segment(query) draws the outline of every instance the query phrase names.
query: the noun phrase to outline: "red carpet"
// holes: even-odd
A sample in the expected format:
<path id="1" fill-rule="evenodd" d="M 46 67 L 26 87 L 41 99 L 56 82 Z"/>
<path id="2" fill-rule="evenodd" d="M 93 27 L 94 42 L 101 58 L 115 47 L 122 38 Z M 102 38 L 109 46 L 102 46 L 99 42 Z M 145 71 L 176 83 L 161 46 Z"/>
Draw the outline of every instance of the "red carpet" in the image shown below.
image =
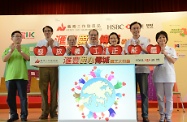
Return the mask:
<path id="1" fill-rule="evenodd" d="M 28 107 L 31 108 L 40 108 L 41 106 L 41 97 L 39 96 L 29 96 L 28 99 Z M 7 109 L 8 107 L 7 103 L 6 102 L 6 96 L 0 96 L 0 108 L 3 109 Z M 149 108 L 157 108 L 158 104 L 157 106 L 157 101 L 149 101 Z M 17 107 L 20 107 L 20 101 L 18 96 L 17 99 Z M 137 103 L 138 107 L 139 109 L 141 105 L 141 102 L 140 101 L 137 102 L 138 104 Z M 177 107 L 177 103 L 175 101 L 174 106 L 175 109 Z M 187 107 L 187 103 L 185 103 L 187 102 L 183 103 L 185 108 Z M 183 107 L 182 106 L 181 103 L 179 103 L 179 108 Z"/>

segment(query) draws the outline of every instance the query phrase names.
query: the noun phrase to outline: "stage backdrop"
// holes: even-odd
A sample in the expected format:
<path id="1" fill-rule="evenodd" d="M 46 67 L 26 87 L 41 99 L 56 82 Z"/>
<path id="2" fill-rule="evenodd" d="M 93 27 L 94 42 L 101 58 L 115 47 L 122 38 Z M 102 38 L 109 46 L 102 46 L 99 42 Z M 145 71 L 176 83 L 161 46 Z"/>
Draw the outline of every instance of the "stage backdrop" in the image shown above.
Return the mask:
<path id="1" fill-rule="evenodd" d="M 10 39 L 10 34 L 15 30 L 20 30 L 23 35 L 23 39 L 22 43 L 28 46 L 32 46 L 36 44 L 36 42 L 44 38 L 42 30 L 43 26 L 49 25 L 53 27 L 54 31 L 53 38 L 59 41 L 61 45 L 66 45 L 66 40 L 67 36 L 73 34 L 78 37 L 78 44 L 80 45 L 84 44 L 87 39 L 88 31 L 91 29 L 97 29 L 99 32 L 100 43 L 107 43 L 108 39 L 108 35 L 112 32 L 116 32 L 120 35 L 121 39 L 120 45 L 124 46 L 126 40 L 132 37 L 129 28 L 129 24 L 134 21 L 137 21 L 143 24 L 143 27 L 141 31 L 141 36 L 149 37 L 151 44 L 156 44 L 155 38 L 155 34 L 159 31 L 164 30 L 169 34 L 169 38 L 168 45 L 175 48 L 178 54 L 179 58 L 175 65 L 177 77 L 177 85 L 179 90 L 182 94 L 184 101 L 187 101 L 187 93 L 186 84 L 187 80 L 185 76 L 186 74 L 186 64 L 187 60 L 186 56 L 187 52 L 187 12 L 169 12 L 165 13 L 159 13 L 125 14 L 94 14 L 88 15 L 90 14 L 80 15 L 8 15 L 0 16 L 0 48 L 1 56 L 4 51 L 6 47 L 7 47 L 12 43 Z M 1 68 L 0 72 L 0 76 L 3 77 L 4 75 L 4 70 L 6 65 L 7 64 L 1 61 L 0 64 Z M 29 69 L 34 69 L 33 67 L 29 67 Z"/>

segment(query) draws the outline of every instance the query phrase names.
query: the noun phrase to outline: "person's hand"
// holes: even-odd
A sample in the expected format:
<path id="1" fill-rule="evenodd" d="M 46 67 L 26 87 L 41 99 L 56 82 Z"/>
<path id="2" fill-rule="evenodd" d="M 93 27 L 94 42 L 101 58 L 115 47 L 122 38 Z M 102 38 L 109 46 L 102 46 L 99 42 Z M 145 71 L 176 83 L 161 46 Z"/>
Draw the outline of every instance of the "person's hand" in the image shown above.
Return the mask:
<path id="1" fill-rule="evenodd" d="M 69 45 L 66 50 L 66 52 L 69 56 L 71 53 L 71 47 Z"/>
<path id="2" fill-rule="evenodd" d="M 134 40 L 132 39 L 130 43 L 130 45 L 140 45 L 140 40 Z"/>
<path id="3" fill-rule="evenodd" d="M 165 55 L 166 55 L 165 48 L 165 46 L 161 46 L 161 53 Z"/>
<path id="4" fill-rule="evenodd" d="M 88 42 L 88 38 L 85 45 L 85 46 L 88 50 L 90 48 Z"/>
<path id="5" fill-rule="evenodd" d="M 140 40 L 138 40 L 140 39 L 136 40 L 136 45 L 140 45 L 141 47 L 140 42 Z"/>
<path id="6" fill-rule="evenodd" d="M 21 45 L 20 44 L 16 44 L 15 48 L 19 51 L 17 52 L 21 52 Z"/>
<path id="7" fill-rule="evenodd" d="M 165 50 L 165 47 L 162 46 L 161 49 L 162 54 Z"/>
<path id="8" fill-rule="evenodd" d="M 52 49 L 54 41 L 52 38 L 50 38 L 46 40 L 49 41 L 47 43 L 47 47 L 49 47 L 49 45 Z"/>
<path id="9" fill-rule="evenodd" d="M 13 43 L 9 46 L 11 50 L 9 51 L 13 52 L 15 48 L 15 47 L 14 43 Z"/>

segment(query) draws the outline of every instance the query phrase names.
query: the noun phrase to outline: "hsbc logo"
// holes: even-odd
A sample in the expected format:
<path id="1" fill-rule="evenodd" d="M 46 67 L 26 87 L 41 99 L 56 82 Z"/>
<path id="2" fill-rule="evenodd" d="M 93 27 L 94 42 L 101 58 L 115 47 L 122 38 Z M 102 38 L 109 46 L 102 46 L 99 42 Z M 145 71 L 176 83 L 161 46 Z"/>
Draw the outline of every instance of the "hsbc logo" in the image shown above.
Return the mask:
<path id="1" fill-rule="evenodd" d="M 121 24 L 114 24 L 112 25 L 107 25 L 107 30 L 123 30 L 125 27 L 125 25 Z"/>

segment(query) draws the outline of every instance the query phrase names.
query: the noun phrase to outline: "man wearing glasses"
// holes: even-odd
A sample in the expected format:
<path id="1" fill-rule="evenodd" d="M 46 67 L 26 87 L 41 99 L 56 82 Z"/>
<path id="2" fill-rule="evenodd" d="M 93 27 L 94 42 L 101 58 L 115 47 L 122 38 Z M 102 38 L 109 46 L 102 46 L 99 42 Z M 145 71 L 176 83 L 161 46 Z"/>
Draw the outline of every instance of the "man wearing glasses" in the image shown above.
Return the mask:
<path id="1" fill-rule="evenodd" d="M 7 98 L 7 103 L 10 109 L 10 118 L 6 121 L 8 122 L 12 122 L 18 120 L 19 118 L 17 111 L 16 100 L 16 96 L 18 92 L 18 94 L 21 102 L 21 111 L 20 115 L 21 121 L 27 121 L 28 112 L 27 101 L 27 90 L 28 78 L 28 74 L 26 62 L 30 60 L 30 55 L 29 48 L 25 47 L 21 45 L 22 37 L 22 35 L 20 31 L 13 31 L 11 35 L 11 39 L 13 42 L 4 52 L 2 56 L 3 62 L 7 62 L 6 72 L 5 77 L 6 84 L 8 93 Z"/>
<path id="2" fill-rule="evenodd" d="M 50 114 L 50 117 L 53 118 L 58 118 L 57 111 L 56 112 L 57 106 L 57 101 L 58 83 L 58 67 L 40 67 L 39 70 L 39 86 L 41 93 L 42 100 L 42 104 L 41 109 L 42 107 L 42 113 L 39 119 L 48 119 L 48 115 Z M 59 46 L 59 43 L 51 38 L 51 37 L 53 33 L 53 28 L 49 26 L 45 26 L 43 29 L 43 34 L 44 32 L 45 39 L 42 40 L 38 42 L 36 46 L 43 47 L 41 46 L 46 46 L 47 48 L 47 56 L 53 56 L 52 49 L 55 46 Z M 48 100 L 48 86 L 50 83 L 50 105 L 49 107 Z"/>
<path id="3" fill-rule="evenodd" d="M 84 55 L 92 55 L 90 52 L 90 47 L 94 46 L 98 46 L 99 44 L 99 32 L 95 29 L 91 29 L 88 34 L 88 40 L 85 45 L 85 51 Z"/>

